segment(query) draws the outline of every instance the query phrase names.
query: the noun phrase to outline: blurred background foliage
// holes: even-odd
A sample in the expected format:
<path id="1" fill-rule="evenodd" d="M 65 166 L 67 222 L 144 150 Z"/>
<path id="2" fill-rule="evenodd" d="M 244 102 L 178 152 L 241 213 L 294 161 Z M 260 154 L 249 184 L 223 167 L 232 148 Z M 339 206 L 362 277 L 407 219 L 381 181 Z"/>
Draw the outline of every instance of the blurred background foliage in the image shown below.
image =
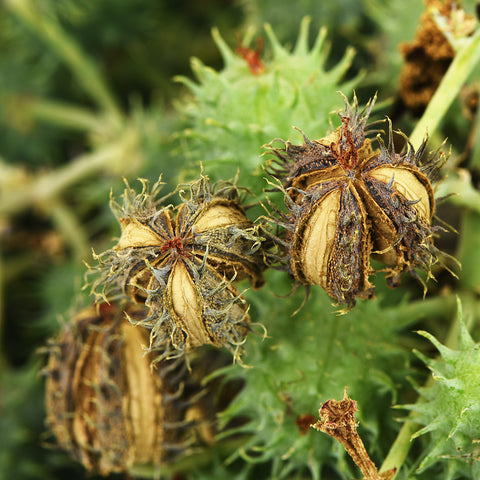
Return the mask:
<path id="1" fill-rule="evenodd" d="M 402 63 L 398 45 L 413 40 L 424 5 L 419 0 L 358 0 L 277 2 L 272 0 L 147 1 L 143 0 L 3 0 L 0 7 L 0 479 L 36 479 L 87 478 L 86 472 L 52 447 L 44 425 L 42 357 L 36 352 L 59 327 L 59 315 L 67 319 L 76 307 L 88 302 L 88 292 L 82 291 L 85 262 L 91 261 L 91 248 L 98 252 L 110 247 L 119 230 L 108 206 L 109 191 L 120 194 L 125 176 L 133 186 L 138 176 L 155 181 L 161 173 L 170 187 L 196 174 L 200 160 L 212 176 L 233 175 L 239 166 L 242 181 L 258 195 L 263 196 L 262 145 L 276 138 L 295 138 L 294 124 L 311 136 L 323 136 L 343 102 L 337 89 L 351 97 L 354 88 L 362 104 L 378 92 L 377 119 L 387 114 L 407 135 L 415 129 L 416 116 L 403 107 L 398 94 Z M 289 281 L 277 272 L 269 272 L 267 286 L 258 292 L 247 292 L 253 318 L 265 324 L 269 337 L 250 336 L 243 361 L 254 369 L 233 365 L 224 372 L 245 382 L 244 390 L 220 417 L 224 423 L 237 414 L 252 420 L 241 428 L 246 442 L 225 456 L 213 449 L 196 463 L 186 463 L 170 478 L 302 478 L 345 479 L 359 475 L 341 448 L 320 433 L 300 431 L 297 420 L 303 414 L 316 415 L 321 402 L 333 396 L 339 399 L 346 384 L 360 407 L 361 432 L 376 463 L 382 463 L 402 426 L 392 405 L 414 403 L 417 395 L 408 378 L 423 385 L 429 370 L 411 352 L 416 348 L 429 358 L 437 355 L 430 342 L 412 332 L 422 328 L 455 349 L 456 295 L 461 297 L 471 336 L 478 340 L 480 277 L 480 203 L 478 189 L 480 150 L 478 95 L 480 67 L 478 63 L 431 137 L 431 149 L 437 148 L 447 136 L 451 155 L 446 167 L 448 177 L 439 188 L 439 195 L 459 193 L 439 205 L 438 214 L 460 232 L 442 233 L 438 246 L 463 261 L 458 281 L 442 269 L 423 300 L 421 286 L 407 278 L 396 292 L 386 289 L 380 274 L 376 276 L 377 298 L 340 318 L 321 289 L 313 289 L 309 302 L 297 316 L 291 316 L 303 300 L 300 290 L 284 300 L 274 296 L 289 293 Z M 230 103 L 221 114 L 218 104 L 209 100 L 216 82 L 242 101 L 249 70 L 240 57 L 224 69 L 228 57 L 245 38 L 254 49 L 257 36 L 265 38 L 263 55 L 267 66 L 281 63 L 272 38 L 293 52 L 302 27 L 304 32 L 306 66 L 319 67 L 323 84 L 302 90 L 307 108 L 279 106 L 269 97 L 275 78 L 255 105 L 265 109 L 251 122 L 266 122 L 255 129 L 242 120 L 237 130 L 229 127 Z M 429 447 L 427 434 L 415 442 L 398 479 L 413 475 Z M 473 469 L 444 467 L 445 458 L 417 478 L 467 478 Z M 307 56 L 323 26 L 325 38 L 316 58 Z M 227 170 L 208 169 L 209 156 L 222 160 Z M 467 13 L 475 14 L 475 1 L 463 2 Z M 279 76 L 295 70 L 296 57 L 289 57 L 292 62 Z M 271 23 L 274 38 L 263 28 Z M 466 460 L 476 462 L 473 449 Z"/>

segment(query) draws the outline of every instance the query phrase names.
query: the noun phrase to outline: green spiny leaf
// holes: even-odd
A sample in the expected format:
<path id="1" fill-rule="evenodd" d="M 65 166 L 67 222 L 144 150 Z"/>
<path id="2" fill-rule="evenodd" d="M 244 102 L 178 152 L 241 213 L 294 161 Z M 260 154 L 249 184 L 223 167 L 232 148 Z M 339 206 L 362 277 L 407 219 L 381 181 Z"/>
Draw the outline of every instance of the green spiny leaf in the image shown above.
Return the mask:
<path id="1" fill-rule="evenodd" d="M 349 96 L 356 81 L 342 81 L 353 59 L 353 50 L 349 48 L 338 64 L 329 70 L 326 66 L 327 50 L 325 45 L 326 31 L 321 29 L 311 50 L 307 48 L 309 19 L 305 18 L 302 23 L 296 46 L 291 53 L 281 45 L 269 24 L 264 27 L 271 49 L 271 58 L 258 58 L 264 65 L 264 71 L 256 74 L 249 67 L 249 63 L 234 52 L 222 38 L 217 30 L 213 30 L 213 37 L 222 55 L 225 65 L 223 70 L 217 72 L 197 59 L 192 59 L 192 67 L 198 83 L 182 77 L 176 78 L 190 89 L 194 97 L 179 105 L 179 109 L 187 119 L 187 126 L 182 135 L 187 141 L 188 157 L 191 163 L 203 162 L 211 177 L 230 177 L 240 168 L 240 183 L 248 184 L 255 193 L 260 193 L 265 185 L 262 179 L 262 146 L 278 137 L 300 140 L 301 135 L 291 127 L 296 126 L 306 129 L 321 137 L 331 128 L 330 113 L 341 106 L 342 98 L 337 92 L 341 90 Z M 252 48 L 250 54 L 259 56 Z M 252 179 L 252 174 L 256 176 L 255 183 Z"/>
<path id="2" fill-rule="evenodd" d="M 404 407 L 415 412 L 415 421 L 424 427 L 415 433 L 414 438 L 428 434 L 430 438 L 429 446 L 417 470 L 418 475 L 438 463 L 443 464 L 445 479 L 457 478 L 460 473 L 472 478 L 474 468 L 478 469 L 477 463 L 480 457 L 478 420 L 480 416 L 480 344 L 475 342 L 470 335 L 464 321 L 460 303 L 458 312 L 459 332 L 458 350 L 454 350 L 443 345 L 432 335 L 426 332 L 418 332 L 431 341 L 440 353 L 440 357 L 434 360 L 429 359 L 422 355 L 418 355 L 432 371 L 433 385 L 420 389 L 421 401 L 416 404 Z"/>

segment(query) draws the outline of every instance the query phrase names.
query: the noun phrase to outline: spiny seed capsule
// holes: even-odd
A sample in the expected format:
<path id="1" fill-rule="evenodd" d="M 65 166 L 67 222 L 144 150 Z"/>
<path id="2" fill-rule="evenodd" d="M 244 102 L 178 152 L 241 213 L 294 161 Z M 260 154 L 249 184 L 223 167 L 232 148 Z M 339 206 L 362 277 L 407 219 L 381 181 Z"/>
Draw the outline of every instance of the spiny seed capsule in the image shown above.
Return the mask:
<path id="1" fill-rule="evenodd" d="M 206 435 L 205 441 L 212 441 L 214 411 L 210 411 L 212 396 L 200 387 L 200 380 L 186 368 L 185 362 L 180 359 L 159 362 L 156 369 L 151 369 L 151 354 L 146 356 L 142 345 L 148 342 L 148 331 L 134 327 L 125 317 L 123 310 L 113 305 L 102 304 L 97 308 L 93 306 L 81 310 L 70 322 L 65 324 L 57 337 L 50 340 L 47 347 L 48 361 L 46 368 L 46 401 L 47 423 L 61 448 L 67 451 L 88 470 L 107 475 L 112 472 L 126 472 L 137 466 L 147 464 L 157 466 L 176 460 L 180 454 L 191 449 L 195 433 Z M 147 315 L 147 308 L 135 304 L 127 307 L 126 311 L 131 318 L 139 320 Z"/>
<path id="2" fill-rule="evenodd" d="M 260 247 L 262 239 L 257 233 L 257 228 L 246 216 L 241 204 L 241 190 L 234 183 L 220 182 L 212 185 L 204 174 L 199 180 L 188 185 L 190 193 L 188 198 L 180 191 L 183 202 L 176 208 L 163 204 L 169 196 L 157 198 L 163 184 L 159 181 L 151 188 L 145 181 L 140 195 L 127 186 L 121 205 L 112 200 L 112 208 L 120 223 L 122 232 L 117 245 L 98 257 L 100 274 L 94 285 L 94 290 L 100 297 L 111 298 L 124 293 L 137 302 L 143 302 L 150 308 L 148 317 L 137 323 L 151 330 L 150 349 L 162 348 L 166 342 L 172 352 L 167 349 L 164 354 L 178 355 L 204 344 L 235 348 L 245 340 L 249 318 L 247 304 L 232 282 L 237 279 L 248 278 L 255 289 L 263 284 L 263 255 Z"/>
<path id="3" fill-rule="evenodd" d="M 288 214 L 277 211 L 275 221 L 286 229 L 285 239 L 279 242 L 284 250 L 283 255 L 294 278 L 302 284 L 322 286 L 336 302 L 351 307 L 355 305 L 356 298 L 370 298 L 375 290 L 369 280 L 371 272 L 370 259 L 372 254 L 386 265 L 387 281 L 392 288 L 398 285 L 401 274 L 406 271 L 420 279 L 415 269 L 423 269 L 430 275 L 431 265 L 438 260 L 438 251 L 433 244 L 431 223 L 435 207 L 434 196 L 430 180 L 444 158 L 438 151 L 424 158 L 426 139 L 416 152 L 406 137 L 406 147 L 400 154 L 394 151 L 392 128 L 390 122 L 388 147 L 377 136 L 379 148 L 374 150 L 370 139 L 366 137 L 367 121 L 374 104 L 374 99 L 359 113 L 356 97 L 351 106 L 346 99 L 346 109 L 340 113 L 341 125 L 331 134 L 321 140 L 311 140 L 304 134 L 305 144 L 295 145 L 285 141 L 282 149 L 271 149 L 277 158 L 270 172 L 279 180 L 279 187 L 284 193 Z"/>

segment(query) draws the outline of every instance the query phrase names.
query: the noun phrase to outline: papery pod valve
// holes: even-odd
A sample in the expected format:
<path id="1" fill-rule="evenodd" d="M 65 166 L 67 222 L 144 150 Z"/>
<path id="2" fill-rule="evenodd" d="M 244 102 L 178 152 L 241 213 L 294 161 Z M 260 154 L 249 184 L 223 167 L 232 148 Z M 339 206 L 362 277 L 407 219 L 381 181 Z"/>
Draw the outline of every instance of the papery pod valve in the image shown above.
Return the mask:
<path id="1" fill-rule="evenodd" d="M 248 306 L 232 281 L 247 278 L 255 289 L 263 284 L 264 261 L 258 229 L 246 216 L 241 203 L 241 189 L 231 182 L 219 182 L 212 185 L 204 174 L 199 180 L 186 185 L 190 193 L 187 198 L 181 189 L 180 194 L 183 201 L 178 207 L 163 204 L 169 196 L 158 198 L 163 183 L 157 182 L 151 189 L 145 181 L 143 191 L 139 194 L 127 186 L 121 206 L 112 200 L 112 208 L 120 223 L 122 232 L 117 245 L 98 257 L 100 276 L 94 283 L 94 290 L 99 298 L 110 298 L 123 294 L 150 307 L 148 317 L 137 323 L 151 330 L 150 345 L 153 350 L 168 343 L 170 349 L 164 355 L 178 355 L 204 344 L 226 346 L 235 351 L 245 338 L 249 324 Z"/>
<path id="2" fill-rule="evenodd" d="M 371 255 L 386 264 L 387 280 L 390 286 L 397 287 L 402 273 L 406 271 L 419 278 L 416 268 L 424 270 L 431 276 L 431 266 L 438 261 L 438 252 L 433 243 L 433 230 L 431 223 L 435 208 L 434 192 L 430 180 L 444 158 L 438 151 L 424 158 L 426 139 L 416 152 L 406 138 L 406 148 L 400 153 L 394 152 L 393 133 L 390 123 L 388 147 L 378 136 L 379 148 L 374 149 L 371 140 L 366 136 L 368 118 L 374 105 L 373 100 L 359 113 L 356 97 L 351 106 L 347 100 L 345 110 L 339 114 L 342 123 L 333 133 L 319 140 L 311 140 L 305 134 L 302 146 L 283 141 L 285 147 L 271 150 L 277 158 L 269 170 L 280 181 L 277 187 L 284 192 L 288 213 L 283 213 L 277 208 L 273 221 L 286 229 L 285 239 L 279 242 L 289 271 L 298 282 L 308 285 L 321 285 L 338 304 L 355 305 L 356 298 L 369 298 L 375 292 L 369 278 L 373 271 L 370 265 Z"/>
<path id="3" fill-rule="evenodd" d="M 193 447 L 192 441 L 204 434 L 204 441 L 208 443 L 213 440 L 213 425 L 214 413 L 211 409 L 211 399 L 201 387 L 200 382 L 181 359 L 167 360 L 157 363 L 156 369 L 151 369 L 152 354 L 146 356 L 143 346 L 149 340 L 146 329 L 134 327 L 126 318 L 123 310 L 111 305 L 103 304 L 98 309 L 94 306 L 83 309 L 70 322 L 65 324 L 57 337 L 50 340 L 47 347 L 48 361 L 46 368 L 46 399 L 47 423 L 61 448 L 67 451 L 88 470 L 107 475 L 112 472 L 127 472 L 140 465 L 160 466 L 170 462 Z M 125 310 L 131 318 L 138 320 L 146 316 L 145 306 L 131 305 Z"/>

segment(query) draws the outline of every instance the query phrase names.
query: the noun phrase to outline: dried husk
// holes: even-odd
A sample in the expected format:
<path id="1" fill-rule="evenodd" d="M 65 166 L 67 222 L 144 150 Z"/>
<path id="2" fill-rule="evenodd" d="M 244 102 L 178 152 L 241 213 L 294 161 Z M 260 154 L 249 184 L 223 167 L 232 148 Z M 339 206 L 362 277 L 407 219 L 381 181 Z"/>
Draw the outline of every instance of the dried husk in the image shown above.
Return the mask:
<path id="1" fill-rule="evenodd" d="M 332 250 L 334 245 L 338 219 L 338 207 L 340 200 L 341 192 L 338 186 L 333 185 L 333 188 L 327 189 L 326 193 L 312 205 L 305 208 L 305 212 L 297 223 L 293 239 L 292 269 L 297 277 L 302 279 L 302 283 L 322 285 L 326 289 L 328 282 L 328 267 Z M 322 235 L 317 234 L 322 231 Z"/>
<path id="2" fill-rule="evenodd" d="M 272 150 L 277 158 L 270 173 L 281 182 L 280 189 L 285 195 L 288 214 L 280 214 L 279 224 L 287 229 L 285 241 L 281 239 L 277 242 L 287 262 L 287 269 L 299 283 L 321 285 L 335 301 L 353 307 L 356 298 L 370 298 L 374 290 L 368 278 L 373 271 L 370 265 L 371 255 L 386 264 L 387 280 L 390 286 L 396 286 L 402 273 L 407 271 L 418 277 L 414 269 L 423 269 L 430 275 L 431 266 L 438 260 L 438 252 L 433 243 L 431 222 L 436 208 L 430 177 L 437 169 L 443 158 L 438 151 L 424 159 L 426 140 L 416 152 L 406 138 L 407 146 L 401 153 L 394 152 L 392 128 L 389 123 L 389 143 L 387 148 L 379 137 L 379 148 L 374 149 L 371 140 L 366 137 L 367 120 L 373 106 L 373 101 L 360 113 L 355 99 L 352 107 L 347 101 L 345 111 L 339 114 L 343 124 L 325 138 L 313 141 L 303 134 L 305 142 L 299 146 L 284 141 L 284 148 Z"/>
<path id="3" fill-rule="evenodd" d="M 201 262 L 194 257 L 190 259 L 179 259 L 170 270 L 163 271 L 153 270 L 158 286 L 147 300 L 146 305 L 151 309 L 147 318 L 138 323 L 150 329 L 150 348 L 155 349 L 169 341 L 176 352 L 187 352 L 203 344 L 210 344 L 217 347 L 228 346 L 234 349 L 242 343 L 248 331 L 249 316 L 247 304 L 233 284 L 220 275 L 204 261 Z"/>
<path id="4" fill-rule="evenodd" d="M 150 329 L 150 349 L 155 350 L 160 347 L 166 356 L 180 355 L 204 344 L 226 346 L 236 353 L 247 333 L 248 307 L 232 281 L 248 278 L 252 287 L 257 288 L 263 284 L 264 260 L 258 228 L 246 216 L 242 206 L 239 188 L 227 181 L 211 185 L 203 174 L 199 180 L 188 185 L 191 194 L 187 197 L 181 190 L 182 203 L 176 208 L 159 204 L 155 200 L 162 184 L 156 184 L 151 191 L 146 183 L 139 196 L 130 188 L 125 190 L 123 207 L 113 202 L 112 207 L 120 222 L 122 233 L 116 246 L 98 257 L 100 266 L 95 269 L 101 274 L 92 287 L 98 298 L 118 298 L 125 295 L 149 307 L 149 317 L 139 323 Z M 162 347 L 169 342 L 170 350 Z"/>
<path id="5" fill-rule="evenodd" d="M 131 218 L 121 218 L 120 222 L 122 229 L 122 234 L 118 243 L 111 252 L 110 261 L 112 269 L 107 280 L 110 284 L 118 275 L 118 280 L 125 294 L 140 303 L 144 303 L 148 296 L 148 292 L 156 288 L 155 278 L 152 274 L 152 268 L 161 269 L 164 264 L 168 264 L 170 255 L 168 251 L 163 252 L 161 247 L 175 236 L 175 229 L 171 207 L 167 207 L 153 213 L 149 217 Z"/>
<path id="6" fill-rule="evenodd" d="M 207 401 L 199 401 L 201 388 L 187 371 L 185 363 L 180 360 L 159 362 L 155 371 L 151 369 L 151 355 L 146 355 L 142 346 L 148 342 L 147 330 L 134 327 L 126 318 L 122 310 L 110 305 L 102 305 L 98 310 L 93 306 L 80 311 L 71 323 L 65 324 L 57 338 L 51 340 L 48 349 L 46 396 L 47 424 L 56 438 L 59 446 L 67 451 L 88 470 L 105 475 L 114 472 L 126 472 L 135 466 L 145 464 L 158 466 L 174 460 L 178 454 L 191 448 L 189 439 L 194 429 L 212 429 L 212 412 L 207 409 Z M 127 309 L 128 316 L 138 321 L 147 315 L 146 307 L 131 304 Z"/>
<path id="7" fill-rule="evenodd" d="M 368 233 L 367 216 L 361 199 L 352 185 L 332 181 L 326 183 L 318 184 L 308 189 L 300 204 L 301 216 L 297 219 L 292 237 L 291 256 L 291 267 L 295 277 L 304 284 L 321 285 L 329 295 L 343 303 L 352 304 L 358 296 L 367 298 L 372 294 L 371 285 L 368 280 L 369 272 L 369 257 L 371 249 L 371 242 Z"/>
<path id="8" fill-rule="evenodd" d="M 203 175 L 200 180 L 189 185 L 190 193 L 189 198 L 183 197 L 183 202 L 179 207 L 177 218 L 177 234 L 185 239 L 185 246 L 198 258 L 203 258 L 207 253 L 207 260 L 219 273 L 223 274 L 229 279 L 236 278 L 237 280 L 248 278 L 252 287 L 256 289 L 262 286 L 264 282 L 263 275 L 264 265 L 263 254 L 260 248 L 262 239 L 258 233 L 258 226 L 248 219 L 241 204 L 242 200 L 239 188 L 228 182 L 220 182 L 211 186 Z"/>
<path id="9" fill-rule="evenodd" d="M 391 146 L 388 152 L 380 141 L 380 153 L 371 158 L 364 173 L 362 186 L 365 187 L 363 197 L 371 218 L 376 219 L 372 224 L 372 236 L 374 243 L 374 256 L 387 265 L 387 280 L 390 286 L 394 287 L 398 285 L 402 273 L 407 271 L 417 277 L 415 269 L 425 270 L 429 276 L 432 265 L 438 261 L 438 252 L 433 243 L 433 231 L 431 224 L 435 209 L 435 202 L 433 188 L 427 172 L 442 160 L 436 151 L 428 160 L 428 164 L 423 166 L 420 161 L 427 142 L 425 142 L 416 153 L 410 145 L 404 155 L 396 154 Z"/>

